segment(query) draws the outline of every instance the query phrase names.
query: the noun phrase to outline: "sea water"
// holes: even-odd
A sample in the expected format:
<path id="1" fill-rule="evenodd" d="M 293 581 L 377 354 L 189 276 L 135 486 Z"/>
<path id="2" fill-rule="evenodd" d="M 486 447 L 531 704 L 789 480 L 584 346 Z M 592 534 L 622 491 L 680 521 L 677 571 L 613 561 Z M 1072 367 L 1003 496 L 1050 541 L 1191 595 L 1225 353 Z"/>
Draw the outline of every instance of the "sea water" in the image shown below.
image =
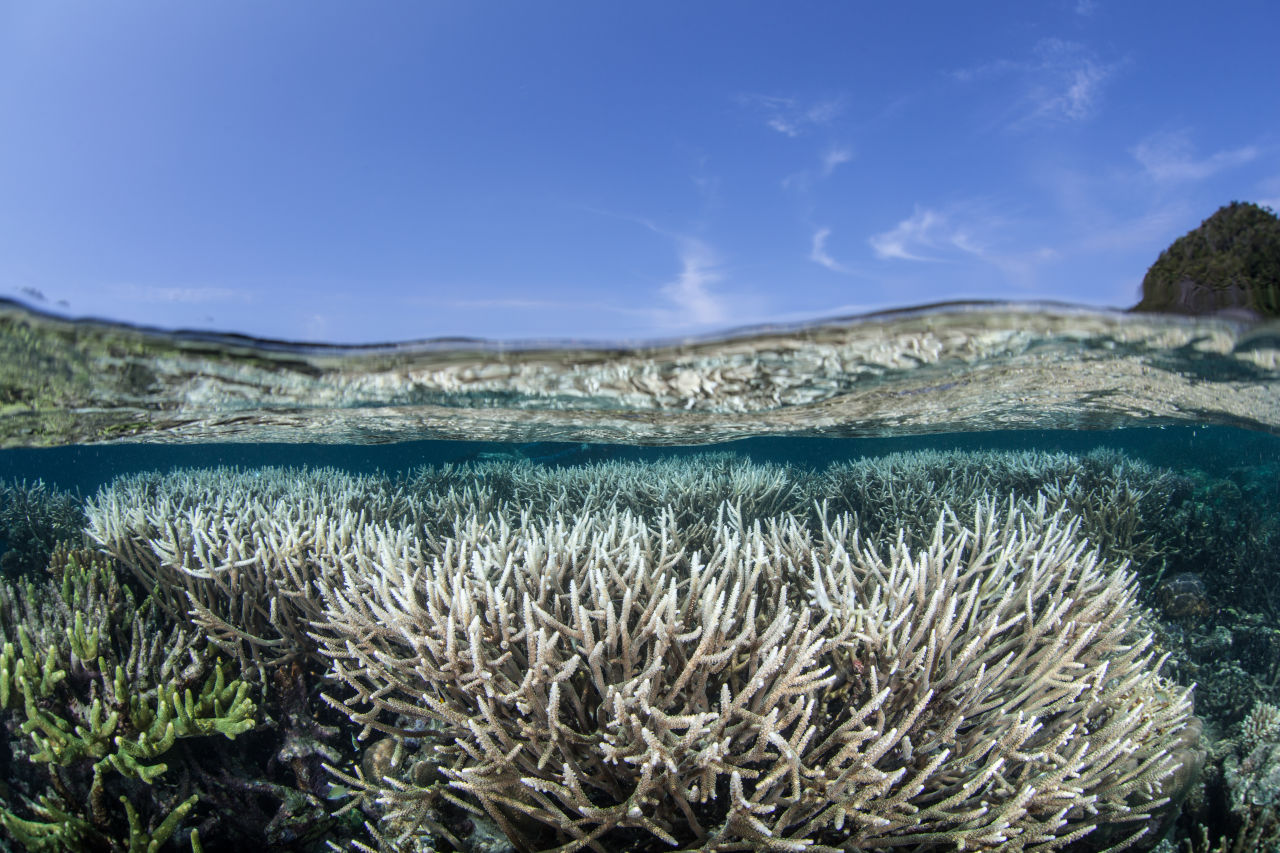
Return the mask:
<path id="1" fill-rule="evenodd" d="M 1201 737 L 1196 778 L 1136 848 L 1254 849 L 1280 838 L 1280 782 L 1280 655 L 1280 329 L 1274 323 L 1143 315 L 1050 304 L 951 304 L 798 325 L 751 328 L 691 339 L 645 342 L 439 340 L 354 347 L 299 345 L 204 333 L 169 333 L 98 322 L 68 321 L 2 302 L 0 312 L 0 492 L 4 553 L 48 555 L 19 536 L 50 536 L 47 520 L 133 474 L 231 467 L 241 472 L 336 471 L 393 480 L 444 470 L 462 488 L 502 468 L 591 473 L 706 459 L 784 471 L 797 483 L 815 482 L 834 467 L 881 461 L 880 475 L 904 465 L 932 464 L 936 480 L 967 465 L 1036 454 L 1079 472 L 1132 470 L 1161 478 L 1165 505 L 1143 504 L 1135 524 L 1166 539 L 1132 551 L 1139 596 L 1172 684 L 1194 685 Z M 50 836 L 49 849 L 93 849 L 135 830 L 160 840 L 163 849 L 192 849 L 194 828 L 208 850 L 237 845 L 268 849 L 452 849 L 512 849 L 488 816 L 442 800 L 435 825 L 378 842 L 380 806 L 370 800 L 351 807 L 353 767 L 373 761 L 368 733 L 334 709 L 342 687 L 314 661 L 276 659 L 254 677 L 255 727 L 237 738 L 267 751 L 256 761 L 206 746 L 222 735 L 192 736 L 147 754 L 144 764 L 165 768 L 149 777 L 109 760 L 110 737 L 92 754 L 49 758 L 53 729 L 83 724 L 105 688 L 64 652 L 63 675 L 44 695 L 46 718 L 12 697 L 0 712 L 0 817 L 13 850 Z M 0 602 L 6 641 L 19 648 L 23 621 L 45 618 L 7 592 Z M 10 559 L 0 584 L 48 583 L 48 570 Z M 602 849 L 654 849 L 639 831 L 619 832 Z M 117 565 L 132 594 L 135 605 L 152 592 Z M 181 605 L 147 624 L 181 621 Z M 422 739 L 406 733 L 398 749 L 413 751 Z M 1097 833 L 1068 849 L 1093 850 Z M 134 816 L 116 802 L 122 796 L 137 803 Z M 100 551 L 99 543 L 82 538 L 72 545 Z M 1064 486 L 1038 477 L 1033 489 Z"/>

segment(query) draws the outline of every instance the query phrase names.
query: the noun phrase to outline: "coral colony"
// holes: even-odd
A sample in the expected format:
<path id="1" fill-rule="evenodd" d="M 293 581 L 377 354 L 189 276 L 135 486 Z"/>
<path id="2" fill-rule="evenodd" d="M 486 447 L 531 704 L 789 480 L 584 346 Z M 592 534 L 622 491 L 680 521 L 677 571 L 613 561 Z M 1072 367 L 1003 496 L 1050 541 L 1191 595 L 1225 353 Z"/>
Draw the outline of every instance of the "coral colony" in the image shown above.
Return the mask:
<path id="1" fill-rule="evenodd" d="M 224 849 L 235 844 L 302 850 L 961 850 L 1150 849 L 1173 823 L 1206 758 L 1188 684 L 1166 676 L 1196 665 L 1138 599 L 1178 570 L 1162 543 L 1194 490 L 1182 476 L 1116 455 L 919 453 L 834 465 L 818 473 L 715 454 L 657 463 L 545 468 L 510 460 L 428 468 L 398 479 L 321 469 L 197 470 L 119 477 L 86 503 L 83 537 L 54 546 L 42 571 L 6 575 L 0 585 L 0 694 L 6 737 L 0 827 L 26 850 Z M 1275 707 L 1259 702 L 1243 722 L 1240 752 L 1225 763 L 1248 838 L 1275 832 L 1274 813 L 1257 805 L 1280 733 Z M 1185 576 L 1163 592 L 1190 633 L 1214 591 Z"/>

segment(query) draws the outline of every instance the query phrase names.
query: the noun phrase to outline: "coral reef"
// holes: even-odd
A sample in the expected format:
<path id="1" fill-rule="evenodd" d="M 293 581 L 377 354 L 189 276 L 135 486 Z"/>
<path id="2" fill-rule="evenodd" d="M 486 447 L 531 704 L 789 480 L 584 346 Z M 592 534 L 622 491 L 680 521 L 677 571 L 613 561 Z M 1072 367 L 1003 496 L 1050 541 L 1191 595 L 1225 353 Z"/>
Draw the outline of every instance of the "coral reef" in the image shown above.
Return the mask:
<path id="1" fill-rule="evenodd" d="M 1194 572 L 1180 572 L 1164 579 L 1156 587 L 1155 596 L 1163 616 L 1168 619 L 1180 622 L 1195 624 L 1201 622 L 1213 612 L 1213 607 L 1210 601 L 1206 584 L 1201 574 Z"/>
<path id="2" fill-rule="evenodd" d="M 58 543 L 65 541 L 80 544 L 85 518 L 80 499 L 73 494 L 48 487 L 41 479 L 33 482 L 11 480 L 0 482 L 0 574 L 12 576 L 23 574 L 36 574 L 43 571 L 53 550 Z"/>
<path id="3" fill-rule="evenodd" d="M 427 470 L 406 481 L 351 477 L 332 471 L 206 471 L 120 480 L 90 503 L 90 535 L 162 594 L 168 613 L 189 613 L 217 644 L 262 672 L 329 661 L 331 701 L 357 724 L 390 737 L 358 762 L 327 758 L 371 817 L 371 833 L 395 848 L 419 836 L 473 850 L 486 816 L 520 849 L 697 846 L 707 849 L 868 849 L 886 845 L 1060 848 L 1104 825 L 1117 845 L 1141 835 L 1181 777 L 1189 696 L 1157 675 L 1159 661 L 1141 625 L 1133 575 L 1101 559 L 1083 538 L 1064 491 L 1087 504 L 1077 477 L 1039 497 L 971 498 L 964 523 L 943 499 L 927 534 L 910 514 L 893 537 L 859 533 L 861 517 L 808 503 L 834 482 L 800 482 L 792 470 L 721 459 L 708 466 L 674 461 L 659 469 L 608 463 L 559 473 L 502 461 L 467 470 Z M 1109 495 L 1122 515 L 1132 503 L 1119 477 Z"/>
<path id="4" fill-rule="evenodd" d="M 914 543 L 930 536 L 929 522 L 946 506 L 966 506 L 992 495 L 1027 498 L 1042 492 L 1053 509 L 1064 507 L 1081 519 L 1081 533 L 1115 560 L 1130 559 L 1141 575 L 1160 572 L 1169 553 L 1157 523 L 1162 509 L 1167 508 L 1182 485 L 1172 472 L 1127 458 L 1114 451 L 1098 450 L 1081 457 L 1065 453 L 916 451 L 829 465 L 813 490 L 815 499 L 830 498 L 833 507 L 853 513 L 866 539 L 893 538 L 901 528 Z"/>
<path id="5" fill-rule="evenodd" d="M 1149 638 L 1138 633 L 1132 576 L 1106 567 L 1075 538 L 1075 525 L 1041 503 L 1002 514 L 982 503 L 968 527 L 948 513 L 924 549 L 864 547 L 848 515 L 825 521 L 816 539 L 793 515 L 747 528 L 728 510 L 722 514 L 717 547 L 704 557 L 681 548 L 678 528 L 666 517 L 655 528 L 617 508 L 574 519 L 477 519 L 429 560 L 356 562 L 375 579 L 362 589 L 321 582 L 328 609 L 318 633 L 337 673 L 357 694 L 344 703 L 356 721 L 396 736 L 406 732 L 390 720 L 397 715 L 444 727 L 454 743 L 435 748 L 450 789 L 479 803 L 521 849 L 652 849 L 691 844 L 701 849 L 869 849 L 900 844 L 1052 849 L 1084 836 L 1101 824 L 1132 822 L 1129 841 L 1144 834 L 1177 763 L 1171 754 L 1189 717 L 1189 695 L 1157 676 Z"/>
<path id="6" fill-rule="evenodd" d="M 1236 727 L 1234 737 L 1221 740 L 1214 747 L 1217 756 L 1212 795 L 1217 801 L 1215 809 L 1207 810 L 1181 847 L 1182 853 L 1251 853 L 1280 850 L 1280 708 L 1260 701 Z M 1170 842 L 1161 853 L 1173 853 L 1177 849 Z"/>
<path id="7" fill-rule="evenodd" d="M 337 816 L 325 763 L 349 761 L 355 750 L 340 750 L 352 737 L 344 717 L 326 711 L 317 694 L 318 675 L 299 666 L 270 668 L 265 682 L 251 680 L 259 671 L 240 672 L 191 624 L 174 619 L 111 560 L 95 552 L 61 546 L 54 550 L 43 578 L 0 579 L 0 770 L 0 832 L 29 850 L 144 851 L 195 849 L 197 834 L 209 851 L 245 846 L 249 849 L 308 850 L 325 839 L 348 839 L 360 826 Z"/>
<path id="8" fill-rule="evenodd" d="M 952 849 L 1150 848 L 1181 812 L 1176 838 L 1205 850 L 1267 835 L 1263 813 L 1193 828 L 1227 798 L 1228 755 L 1236 755 L 1234 791 L 1254 764 L 1221 739 L 1207 755 L 1185 688 L 1195 681 L 1197 713 L 1207 721 L 1205 743 L 1260 702 L 1280 703 L 1280 627 L 1264 581 L 1276 570 L 1278 479 L 1171 472 L 1107 451 L 1085 454 L 925 452 L 833 463 L 820 473 L 729 456 L 548 468 L 509 458 L 422 468 L 401 479 L 323 469 L 214 469 L 121 477 L 88 502 L 87 534 L 146 610 L 153 637 L 181 630 L 253 698 L 255 726 L 229 742 L 218 733 L 177 737 L 168 751 L 137 762 L 169 766 L 149 783 L 109 767 L 104 784 L 147 793 L 135 826 L 145 835 L 174 814 L 170 849 L 198 828 L 202 842 L 302 849 L 321 842 L 357 850 L 668 849 L 671 844 L 708 849 Z M 8 702 L 9 766 L 26 768 L 6 801 L 20 820 L 71 825 L 95 817 L 80 805 L 93 775 L 83 771 L 71 798 L 60 797 L 22 726 L 26 707 Z M 32 630 L 32 656 L 77 627 L 44 598 L 10 594 L 11 623 Z M 124 839 L 135 824 L 116 808 L 109 829 Z M 44 659 L 23 674 L 28 685 L 44 681 Z M 1259 710 L 1248 729 L 1267 739 Z M 66 714 L 91 730 L 89 711 Z"/>
<path id="9" fill-rule="evenodd" d="M 132 590 L 120 584 L 107 560 L 91 552 L 61 547 L 51 557 L 51 578 L 0 584 L 0 703 L 9 731 L 9 789 L 0 812 L 0 824 L 11 837 L 31 850 L 106 849 L 155 850 L 173 834 L 199 797 L 164 779 L 169 755 L 180 740 L 215 735 L 234 738 L 253 726 L 256 708 L 246 683 L 229 677 L 224 665 L 203 651 L 204 643 L 194 632 L 162 628 L 149 601 L 137 603 Z"/>
<path id="10" fill-rule="evenodd" d="M 176 618 L 189 617 L 225 651 L 257 667 L 281 665 L 306 654 L 313 644 L 308 635 L 310 622 L 321 617 L 322 607 L 309 585 L 312 576 L 328 567 L 339 568 L 350 545 L 349 532 L 367 523 L 394 522 L 405 528 L 417 527 L 444 509 L 426 499 L 414 499 L 402 486 L 378 477 L 350 477 L 333 470 L 301 471 L 213 469 L 123 477 L 88 502 L 88 536 L 130 568 L 144 588 L 157 588 L 161 605 Z M 456 497 L 459 504 L 476 496 L 465 491 Z"/>

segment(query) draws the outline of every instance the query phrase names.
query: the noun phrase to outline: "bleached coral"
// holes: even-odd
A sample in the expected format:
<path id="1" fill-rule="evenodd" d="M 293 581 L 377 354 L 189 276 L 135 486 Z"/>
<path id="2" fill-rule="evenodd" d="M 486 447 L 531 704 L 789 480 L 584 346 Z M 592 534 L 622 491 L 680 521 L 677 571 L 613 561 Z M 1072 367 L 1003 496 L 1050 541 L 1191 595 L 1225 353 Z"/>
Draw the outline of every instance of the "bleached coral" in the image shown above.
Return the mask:
<path id="1" fill-rule="evenodd" d="M 433 826 L 428 810 L 443 800 L 490 815 L 522 849 L 699 846 L 707 850 L 871 849 L 886 846 L 1054 849 L 1110 823 L 1108 844 L 1143 834 L 1161 804 L 1190 708 L 1189 695 L 1160 677 L 1128 570 L 1099 556 L 1061 492 L 1079 477 L 1037 497 L 1019 489 L 981 498 L 978 479 L 919 500 L 904 483 L 895 528 L 887 511 L 859 532 L 862 517 L 822 503 L 840 482 L 801 483 L 792 470 L 725 459 L 706 469 L 691 459 L 650 467 L 617 463 L 554 471 L 508 462 L 424 471 L 400 481 L 328 471 L 209 471 L 118 481 L 89 504 L 90 534 L 225 647 L 262 663 L 304 656 L 325 661 L 348 692 L 330 693 L 355 722 L 390 735 L 411 752 L 423 737 L 441 744 L 412 778 L 356 779 L 353 787 L 381 800 L 386 830 Z M 1122 489 L 1090 488 L 1104 512 L 1129 513 Z M 1009 464 L 1038 469 L 1031 456 Z"/>
<path id="2" fill-rule="evenodd" d="M 1257 702 L 1240 725 L 1239 743 L 1242 751 L 1246 754 L 1250 753 L 1260 745 L 1280 741 L 1280 707 L 1264 702 Z"/>
<path id="3" fill-rule="evenodd" d="M 1160 783 L 1175 767 L 1167 751 L 1190 714 L 1188 694 L 1158 677 L 1149 637 L 1137 634 L 1132 576 L 1105 566 L 1075 538 L 1075 524 L 1060 515 L 1045 517 L 1043 502 L 1028 514 L 979 508 L 970 526 L 946 516 L 923 551 L 896 545 L 883 554 L 861 542 L 846 515 L 832 519 L 816 537 L 792 516 L 747 528 L 726 510 L 716 546 L 707 556 L 682 550 L 668 516 L 654 526 L 616 509 L 572 519 L 476 519 L 427 561 L 371 559 L 360 567 L 375 574 L 365 587 L 321 582 L 327 611 L 316 632 L 339 677 L 356 691 L 345 703 L 354 719 L 374 729 L 404 735 L 394 717 L 445 725 L 453 738 L 441 769 L 451 788 L 482 806 L 524 850 L 554 844 L 607 850 L 621 836 L 714 849 L 864 849 L 905 843 L 1052 849 L 1107 823 L 1133 821 L 1135 838 L 1161 802 Z"/>
<path id="4" fill-rule="evenodd" d="M 1053 509 L 1064 507 L 1080 518 L 1080 533 L 1115 559 L 1127 558 L 1142 566 L 1158 569 L 1167 549 L 1157 524 L 1179 484 L 1171 472 L 1102 448 L 1082 456 L 1064 453 L 988 451 L 974 452 L 928 450 L 890 454 L 829 465 L 812 491 L 815 500 L 828 499 L 834 509 L 853 512 L 865 537 L 894 537 L 901 528 L 913 544 L 929 537 L 931 520 L 947 505 L 963 506 L 992 495 L 1017 500 L 1043 494 Z"/>

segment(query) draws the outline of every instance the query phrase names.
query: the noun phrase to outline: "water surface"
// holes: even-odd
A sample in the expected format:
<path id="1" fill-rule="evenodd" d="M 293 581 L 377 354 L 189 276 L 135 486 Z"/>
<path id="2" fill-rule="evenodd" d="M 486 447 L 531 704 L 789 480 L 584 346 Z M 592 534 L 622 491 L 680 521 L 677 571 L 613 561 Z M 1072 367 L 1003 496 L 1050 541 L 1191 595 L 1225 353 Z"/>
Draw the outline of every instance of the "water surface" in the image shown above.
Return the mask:
<path id="1" fill-rule="evenodd" d="M 882 436 L 1009 429 L 1092 429 L 1191 424 L 1280 432 L 1280 334 L 1277 325 L 1123 313 L 1052 304 L 958 303 L 782 327 L 759 327 L 707 337 L 646 343 L 510 342 L 452 339 L 354 347 L 292 344 L 202 333 L 170 333 L 102 322 L 62 320 L 0 301 L 0 447 L 120 442 L 175 443 L 219 441 L 363 444 L 430 439 L 690 445 L 757 436 Z"/>

